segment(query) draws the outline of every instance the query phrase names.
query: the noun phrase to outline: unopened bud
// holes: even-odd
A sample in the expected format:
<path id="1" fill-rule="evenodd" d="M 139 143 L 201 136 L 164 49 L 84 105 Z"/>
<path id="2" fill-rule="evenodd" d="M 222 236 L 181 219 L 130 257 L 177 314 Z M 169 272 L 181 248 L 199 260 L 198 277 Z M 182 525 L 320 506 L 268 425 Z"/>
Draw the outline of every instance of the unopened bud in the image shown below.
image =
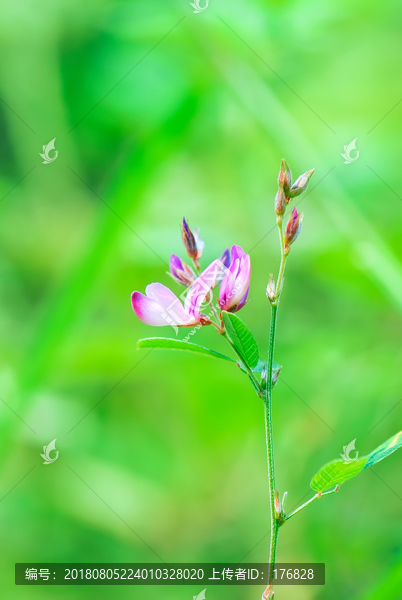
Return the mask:
<path id="1" fill-rule="evenodd" d="M 269 281 L 266 291 L 267 298 L 268 298 L 270 302 L 274 301 L 275 297 L 275 284 L 272 273 L 271 275 L 270 273 Z"/>
<path id="2" fill-rule="evenodd" d="M 304 173 L 299 177 L 291 187 L 288 194 L 286 194 L 288 197 L 293 198 L 299 195 L 304 192 L 307 188 L 311 177 L 314 172 L 314 169 L 313 169 Z"/>
<path id="3" fill-rule="evenodd" d="M 203 240 L 199 237 L 199 231 L 197 228 L 193 233 L 190 229 L 184 217 L 183 216 L 182 229 L 182 240 L 185 247 L 187 253 L 194 261 L 198 261 L 202 254 L 204 248 L 204 244 Z"/>
<path id="4" fill-rule="evenodd" d="M 191 285 L 195 280 L 196 276 L 190 267 L 185 263 L 176 255 L 172 254 L 169 262 L 170 270 L 169 275 L 179 283 L 187 287 Z"/>
<path id="5" fill-rule="evenodd" d="M 262 595 L 262 600 L 272 600 L 274 597 L 274 593 L 272 584 L 270 585 L 269 585 Z"/>
<path id="6" fill-rule="evenodd" d="M 197 251 L 195 239 L 193 234 L 189 227 L 187 222 L 183 216 L 182 229 L 182 240 L 186 250 L 187 254 L 192 258 L 196 258 Z"/>
<path id="7" fill-rule="evenodd" d="M 275 213 L 279 216 L 283 216 L 286 210 L 286 197 L 283 188 L 279 187 L 278 191 L 275 198 Z"/>
<path id="8" fill-rule="evenodd" d="M 279 499 L 279 495 L 277 490 L 275 489 L 274 493 L 275 501 L 275 517 L 277 521 L 281 520 L 282 516 L 282 510 L 281 503 Z"/>
<path id="9" fill-rule="evenodd" d="M 292 177 L 290 169 L 285 159 L 281 159 L 281 166 L 278 178 L 278 182 L 279 188 L 284 191 L 286 197 L 289 197 L 289 193 L 292 183 Z"/>
<path id="10" fill-rule="evenodd" d="M 275 518 L 279 526 L 281 526 L 285 521 L 286 514 L 285 513 L 283 506 L 280 501 L 278 491 L 276 490 L 275 489 L 274 494 L 275 514 Z M 285 492 L 284 499 L 286 499 L 286 494 Z"/>
<path id="11" fill-rule="evenodd" d="M 284 512 L 285 503 L 287 498 L 288 493 L 289 492 L 285 491 L 283 496 L 282 503 L 282 511 Z"/>
<path id="12" fill-rule="evenodd" d="M 199 228 L 198 228 L 194 230 L 194 237 L 196 245 L 197 250 L 197 254 L 196 258 L 198 261 L 201 257 L 205 246 L 204 242 L 199 235 Z"/>
<path id="13" fill-rule="evenodd" d="M 300 233 L 302 224 L 303 217 L 303 213 L 299 213 L 295 207 L 292 210 L 289 220 L 286 227 L 284 237 L 285 246 L 285 250 L 288 254 L 289 250 L 289 246 L 296 240 Z"/>

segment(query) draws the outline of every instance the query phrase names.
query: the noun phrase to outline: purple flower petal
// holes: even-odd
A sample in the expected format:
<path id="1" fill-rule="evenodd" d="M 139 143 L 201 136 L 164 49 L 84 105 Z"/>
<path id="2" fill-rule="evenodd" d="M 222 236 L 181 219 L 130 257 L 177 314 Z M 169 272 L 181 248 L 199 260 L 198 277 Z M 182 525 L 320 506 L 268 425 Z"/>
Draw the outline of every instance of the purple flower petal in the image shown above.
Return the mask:
<path id="1" fill-rule="evenodd" d="M 245 304 L 248 293 L 251 274 L 250 257 L 244 253 L 241 247 L 233 245 L 231 251 L 231 262 L 229 270 L 221 284 L 219 299 L 219 304 L 222 310 L 231 311 L 237 311 Z"/>
<path id="2" fill-rule="evenodd" d="M 132 297 L 132 302 L 133 310 L 140 320 L 149 325 L 156 326 L 163 326 L 167 325 L 180 326 L 188 326 L 196 324 L 197 320 L 184 309 L 180 301 L 175 294 L 165 286 L 159 283 L 152 283 L 146 287 L 146 296 L 138 292 L 133 292 Z"/>
<path id="3" fill-rule="evenodd" d="M 220 260 L 226 268 L 229 268 L 230 266 L 231 261 L 230 252 L 228 248 L 223 252 L 223 253 L 221 257 L 220 256 Z"/>

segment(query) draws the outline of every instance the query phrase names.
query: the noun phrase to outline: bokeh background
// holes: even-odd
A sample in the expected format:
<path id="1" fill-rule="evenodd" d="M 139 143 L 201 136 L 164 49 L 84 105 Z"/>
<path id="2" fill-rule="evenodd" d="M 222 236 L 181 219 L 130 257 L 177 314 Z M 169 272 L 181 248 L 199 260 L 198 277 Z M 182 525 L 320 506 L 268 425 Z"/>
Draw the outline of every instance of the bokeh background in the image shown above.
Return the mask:
<path id="1" fill-rule="evenodd" d="M 84 598 L 188 599 L 201 591 L 200 587 L 15 587 L 13 563 L 28 561 L 134 562 L 171 561 L 267 561 L 269 521 L 263 411 L 245 376 L 233 365 L 182 353 L 136 350 L 136 339 L 152 335 L 176 336 L 172 328 L 150 328 L 135 319 L 129 294 L 156 280 L 181 291 L 166 273 L 170 252 L 185 256 L 178 226 L 184 213 L 206 242 L 203 266 L 235 242 L 252 255 L 251 299 L 240 315 L 253 331 L 265 358 L 270 312 L 264 293 L 269 273 L 278 271 L 279 251 L 273 206 L 280 158 L 286 157 L 295 176 L 315 166 L 313 182 L 300 206 L 305 214 L 303 231 L 289 258 L 279 317 L 276 358 L 284 367 L 274 395 L 274 431 L 278 489 L 289 492 L 288 508 L 309 497 L 309 481 L 322 464 L 337 457 L 352 439 L 363 456 L 401 429 L 402 292 L 400 99 L 401 9 L 399 2 L 326 1 L 211 0 L 207 10 L 195 15 L 189 1 L 4 2 L 0 22 L 0 306 L 0 450 L 0 579 L 4 597 L 18 600 Z M 326 587 L 280 587 L 277 600 L 402 599 L 402 455 L 397 453 L 343 486 L 340 492 L 309 507 L 280 530 L 278 560 L 326 562 Z M 207 598 L 257 599 L 263 587 L 209 588 Z M 210 328 L 203 328 L 192 341 L 226 352 L 223 340 Z M 54 437 L 60 454 L 57 462 L 45 467 L 39 454 Z M 44 165 L 38 153 L 53 137 L 59 154 L 53 163 Z M 356 137 L 359 159 L 345 165 L 340 153 Z"/>

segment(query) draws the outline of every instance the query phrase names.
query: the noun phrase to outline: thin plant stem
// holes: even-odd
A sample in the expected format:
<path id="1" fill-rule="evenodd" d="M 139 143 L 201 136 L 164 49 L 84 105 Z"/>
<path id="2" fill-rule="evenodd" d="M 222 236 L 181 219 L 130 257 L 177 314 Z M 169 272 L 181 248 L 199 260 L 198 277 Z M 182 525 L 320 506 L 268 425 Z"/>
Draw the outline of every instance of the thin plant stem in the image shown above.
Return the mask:
<path id="1" fill-rule="evenodd" d="M 269 574 L 268 583 L 272 585 L 275 565 L 277 540 L 279 525 L 275 515 L 275 478 L 274 455 L 272 415 L 272 370 L 274 351 L 277 316 L 278 305 L 272 305 L 268 358 L 266 395 L 264 405 L 267 453 L 268 475 L 270 503 L 270 513 L 271 527 L 270 542 L 269 565 Z"/>
<path id="2" fill-rule="evenodd" d="M 307 506 L 309 505 L 317 499 L 324 496 L 335 493 L 339 490 L 339 486 L 337 486 L 333 489 L 325 492 L 315 494 L 315 495 L 306 502 L 300 506 L 292 512 L 287 515 L 286 514 L 285 521 L 287 521 L 288 520 Z"/>
<path id="3" fill-rule="evenodd" d="M 275 566 L 278 535 L 279 528 L 281 524 L 276 518 L 275 507 L 275 476 L 274 453 L 273 435 L 272 414 L 272 371 L 274 359 L 274 353 L 277 318 L 278 307 L 283 283 L 283 278 L 287 255 L 285 251 L 282 224 L 282 219 L 278 219 L 278 223 L 281 251 L 281 260 L 275 293 L 275 297 L 271 304 L 271 319 L 269 340 L 267 370 L 267 381 L 264 411 L 266 434 L 267 458 L 269 490 L 270 504 L 270 517 L 271 525 L 270 542 L 269 563 L 268 584 L 272 586 Z"/>

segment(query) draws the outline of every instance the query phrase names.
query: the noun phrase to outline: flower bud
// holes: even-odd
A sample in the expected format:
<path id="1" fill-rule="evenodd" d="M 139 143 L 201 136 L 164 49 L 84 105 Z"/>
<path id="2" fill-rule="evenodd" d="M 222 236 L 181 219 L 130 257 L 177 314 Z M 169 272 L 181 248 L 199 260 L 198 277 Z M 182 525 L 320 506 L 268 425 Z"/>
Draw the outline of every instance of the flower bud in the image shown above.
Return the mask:
<path id="1" fill-rule="evenodd" d="M 267 286 L 266 293 L 268 299 L 271 303 L 275 298 L 275 284 L 272 273 L 269 277 L 269 282 Z"/>
<path id="2" fill-rule="evenodd" d="M 289 198 L 293 198 L 299 195 L 304 192 L 307 188 L 311 177 L 314 172 L 314 169 L 310 169 L 312 170 L 306 172 L 300 176 L 298 178 L 295 182 L 291 187 L 287 195 Z"/>
<path id="3" fill-rule="evenodd" d="M 292 177 L 290 169 L 285 159 L 281 159 L 281 166 L 278 178 L 278 182 L 279 188 L 284 191 L 286 197 L 289 197 L 289 193 L 292 183 Z"/>
<path id="4" fill-rule="evenodd" d="M 303 213 L 299 213 L 295 207 L 292 210 L 290 217 L 285 230 L 284 238 L 285 246 L 285 250 L 289 251 L 289 247 L 297 238 L 301 230 L 302 223 L 303 217 Z"/>
<path id="5" fill-rule="evenodd" d="M 193 233 L 190 229 L 184 217 L 183 216 L 182 231 L 182 240 L 185 247 L 187 253 L 194 261 L 198 261 L 201 257 L 205 244 L 199 235 L 199 231 L 197 228 Z"/>
<path id="6" fill-rule="evenodd" d="M 187 287 L 191 285 L 195 280 L 196 276 L 192 269 L 185 263 L 176 255 L 172 254 L 170 258 L 169 264 L 170 270 L 168 273 L 172 278 L 180 284 Z"/>
<path id="7" fill-rule="evenodd" d="M 262 595 L 262 600 L 272 600 L 274 597 L 274 593 L 272 584 L 270 584 L 267 588 Z"/>
<path id="8" fill-rule="evenodd" d="M 279 525 L 279 526 L 283 524 L 285 520 L 286 515 L 282 504 L 279 498 L 279 495 L 277 490 L 275 490 L 274 493 L 275 514 L 275 518 Z M 286 499 L 286 494 L 285 492 L 284 499 Z"/>
<path id="9" fill-rule="evenodd" d="M 286 197 L 282 187 L 280 187 L 276 195 L 275 200 L 275 212 L 278 216 L 282 216 L 285 214 L 287 201 L 286 203 Z"/>
<path id="10" fill-rule="evenodd" d="M 220 259 L 221 262 L 224 267 L 229 268 L 231 263 L 231 255 L 229 249 L 227 248 L 223 253 Z"/>
<path id="11" fill-rule="evenodd" d="M 275 517 L 277 521 L 281 520 L 282 516 L 282 510 L 281 503 L 279 499 L 279 495 L 277 490 L 275 489 L 274 493 L 275 501 Z"/>
<path id="12" fill-rule="evenodd" d="M 196 258 L 198 261 L 201 257 L 205 246 L 204 242 L 199 235 L 199 228 L 198 228 L 194 230 L 194 237 L 196 245 L 197 250 L 197 254 Z"/>

